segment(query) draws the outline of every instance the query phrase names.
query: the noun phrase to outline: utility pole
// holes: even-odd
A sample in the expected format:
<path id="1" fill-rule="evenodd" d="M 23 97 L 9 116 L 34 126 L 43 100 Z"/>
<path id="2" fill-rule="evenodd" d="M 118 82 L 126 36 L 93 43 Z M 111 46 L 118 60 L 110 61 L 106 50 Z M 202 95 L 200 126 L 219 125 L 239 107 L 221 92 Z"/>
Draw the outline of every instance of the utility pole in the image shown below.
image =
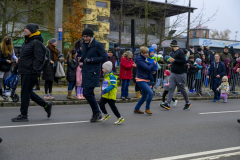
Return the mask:
<path id="1" fill-rule="evenodd" d="M 121 0 L 120 4 L 121 3 L 120 13 L 120 17 L 119 30 L 119 47 L 121 47 L 121 43 L 122 31 L 122 12 L 123 4 L 123 0 Z"/>
<path id="2" fill-rule="evenodd" d="M 57 29 L 62 28 L 62 24 L 63 10 L 63 0 L 55 0 L 55 38 L 57 38 L 57 49 L 62 53 L 63 53 L 62 50 L 62 32 L 61 35 L 59 31 L 58 33 L 59 30 Z"/>
<path id="3" fill-rule="evenodd" d="M 186 49 L 189 49 L 189 45 L 190 31 L 190 10 L 191 12 L 190 8 L 189 9 L 188 14 L 188 23 L 187 34 L 187 38 Z M 191 0 L 189 0 L 189 7 L 190 7 L 191 7 Z"/>
<path id="4" fill-rule="evenodd" d="M 145 0 L 145 41 L 144 45 L 147 46 L 148 38 L 148 0 Z"/>

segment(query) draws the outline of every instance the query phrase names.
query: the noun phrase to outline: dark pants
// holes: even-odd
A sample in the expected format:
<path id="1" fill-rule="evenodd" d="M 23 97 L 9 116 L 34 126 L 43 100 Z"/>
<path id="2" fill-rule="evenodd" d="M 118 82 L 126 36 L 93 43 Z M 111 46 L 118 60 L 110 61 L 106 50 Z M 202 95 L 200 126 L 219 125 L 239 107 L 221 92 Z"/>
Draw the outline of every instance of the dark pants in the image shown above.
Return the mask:
<path id="1" fill-rule="evenodd" d="M 196 79 L 195 82 L 195 91 L 197 92 L 201 92 L 202 90 L 201 91 L 202 87 L 202 79 Z"/>
<path id="2" fill-rule="evenodd" d="M 30 99 L 32 100 L 39 105 L 43 107 L 44 107 L 48 104 L 46 102 L 35 93 L 34 93 L 32 89 L 34 86 L 35 85 L 32 80 L 32 75 L 21 75 L 21 106 L 20 111 L 22 115 L 26 115 L 28 114 L 28 110 Z"/>
<path id="3" fill-rule="evenodd" d="M 141 91 L 141 89 L 136 82 L 135 87 L 135 92 Z"/>
<path id="4" fill-rule="evenodd" d="M 162 102 L 166 103 L 165 102 L 165 100 L 167 93 L 168 95 L 168 91 L 164 91 L 163 94 L 162 98 Z M 176 99 L 172 98 L 172 101 L 175 102 L 175 100 Z"/>
<path id="5" fill-rule="evenodd" d="M 102 97 L 99 102 L 99 105 L 101 110 L 104 114 L 108 114 L 107 110 L 106 109 L 105 104 L 108 103 L 111 109 L 117 118 L 120 118 L 121 116 L 115 104 L 115 100 L 109 99 L 104 98 Z"/>
<path id="6" fill-rule="evenodd" d="M 48 90 L 49 90 L 49 94 L 53 93 L 52 92 L 53 81 L 45 81 L 45 94 L 48 94 Z"/>
<path id="7" fill-rule="evenodd" d="M 220 85 L 221 83 L 221 78 L 215 78 L 211 79 L 212 81 L 211 85 L 212 83 L 212 88 L 214 92 L 214 99 L 216 99 L 220 96 L 220 92 L 216 90 Z"/>
<path id="8" fill-rule="evenodd" d="M 187 76 L 188 88 L 189 90 L 193 90 L 194 88 L 194 84 L 195 74 L 188 74 Z"/>
<path id="9" fill-rule="evenodd" d="M 121 93 L 121 97 L 128 97 L 129 95 L 129 89 L 128 89 L 130 84 L 130 80 L 122 79 L 122 84 Z"/>
<path id="10" fill-rule="evenodd" d="M 95 98 L 94 89 L 94 87 L 89 87 L 91 88 L 84 88 L 83 95 L 86 99 L 90 105 L 92 110 L 93 114 L 100 113 L 100 112 L 97 102 Z"/>
<path id="11" fill-rule="evenodd" d="M 72 91 L 75 85 L 76 85 L 76 81 L 69 81 L 68 90 L 68 91 Z"/>

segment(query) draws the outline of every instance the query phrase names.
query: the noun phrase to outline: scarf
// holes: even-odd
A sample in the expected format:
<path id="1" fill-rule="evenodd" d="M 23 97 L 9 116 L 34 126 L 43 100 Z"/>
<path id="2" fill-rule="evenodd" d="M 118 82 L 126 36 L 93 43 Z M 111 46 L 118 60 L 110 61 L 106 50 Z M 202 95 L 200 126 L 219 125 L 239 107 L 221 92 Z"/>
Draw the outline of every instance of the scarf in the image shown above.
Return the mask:
<path id="1" fill-rule="evenodd" d="M 49 47 L 53 54 L 54 58 L 54 62 L 56 62 L 58 60 L 58 56 L 59 52 L 54 45 L 50 44 L 49 43 Z"/>

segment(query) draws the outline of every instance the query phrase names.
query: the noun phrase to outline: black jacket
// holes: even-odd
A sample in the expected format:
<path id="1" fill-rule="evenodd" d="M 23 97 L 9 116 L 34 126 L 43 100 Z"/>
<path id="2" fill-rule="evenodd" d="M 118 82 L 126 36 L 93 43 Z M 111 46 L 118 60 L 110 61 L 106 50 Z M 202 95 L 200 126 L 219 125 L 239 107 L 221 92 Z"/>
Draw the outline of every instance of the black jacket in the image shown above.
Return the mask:
<path id="1" fill-rule="evenodd" d="M 117 58 L 115 59 L 119 62 L 120 62 L 123 54 L 123 50 L 119 49 L 118 50 L 114 50 L 113 52 L 113 56 Z M 118 51 L 118 56 L 117 54 Z"/>
<path id="2" fill-rule="evenodd" d="M 12 54 L 11 56 L 9 53 L 7 57 L 3 57 L 3 54 L 1 52 L 1 47 L 0 49 L 0 71 L 5 72 L 9 72 L 11 68 L 11 66 L 12 64 L 7 62 L 7 60 L 10 60 L 11 61 Z"/>
<path id="3" fill-rule="evenodd" d="M 211 63 L 210 62 L 210 55 L 208 50 L 206 49 L 204 49 L 204 52 L 203 50 L 207 64 Z"/>
<path id="4" fill-rule="evenodd" d="M 69 58 L 68 56 L 67 59 L 67 79 L 69 82 L 76 81 L 76 71 L 79 64 L 77 61 L 77 58 L 73 59 L 72 60 L 70 63 Z"/>
<path id="5" fill-rule="evenodd" d="M 40 75 L 41 72 L 43 68 L 44 56 L 44 50 L 46 50 L 42 47 L 45 47 L 40 43 L 43 43 L 43 39 L 41 35 L 36 35 L 34 36 L 29 38 L 25 38 L 25 40 L 22 46 L 20 53 L 20 57 L 18 63 L 18 68 L 19 74 L 36 74 Z M 35 39 L 35 43 L 34 41 Z"/>
<path id="6" fill-rule="evenodd" d="M 201 57 L 199 53 L 197 52 L 195 52 L 194 55 L 194 60 L 197 60 L 195 59 L 200 58 L 201 60 Z"/>
<path id="7" fill-rule="evenodd" d="M 177 49 L 179 50 L 173 51 L 170 55 L 173 59 L 174 57 L 174 62 L 172 62 L 171 72 L 177 74 L 187 73 L 186 72 L 186 60 L 185 55 L 182 49 Z"/>
<path id="8" fill-rule="evenodd" d="M 199 69 L 195 66 L 197 65 L 194 65 L 194 62 L 190 60 L 188 60 L 185 62 L 190 64 L 190 68 L 187 69 L 187 74 L 195 74 L 198 70 Z M 187 67 L 188 67 L 188 66 L 187 65 Z"/>

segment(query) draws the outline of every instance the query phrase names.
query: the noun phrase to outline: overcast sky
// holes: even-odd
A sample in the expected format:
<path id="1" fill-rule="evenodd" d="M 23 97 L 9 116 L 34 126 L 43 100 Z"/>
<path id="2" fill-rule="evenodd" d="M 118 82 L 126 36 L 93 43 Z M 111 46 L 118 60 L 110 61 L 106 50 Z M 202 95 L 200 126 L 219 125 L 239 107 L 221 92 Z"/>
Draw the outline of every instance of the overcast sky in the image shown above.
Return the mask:
<path id="1" fill-rule="evenodd" d="M 216 15 L 213 19 L 214 20 L 205 24 L 206 25 L 207 25 L 209 29 L 216 29 L 220 31 L 227 29 L 231 30 L 230 36 L 230 40 L 235 40 L 236 32 L 237 31 L 239 32 L 237 35 L 237 40 L 240 41 L 240 18 L 239 19 L 240 13 L 240 0 L 191 0 L 191 7 L 198 8 L 198 10 L 195 10 L 195 15 L 197 15 L 203 7 L 204 5 L 204 14 L 208 17 L 209 17 L 215 13 L 218 8 Z M 176 4 L 181 5 L 188 6 L 189 0 L 177 0 Z M 165 2 L 165 0 L 150 0 L 153 1 Z M 168 2 L 174 1 L 172 0 L 168 0 Z M 171 18 L 172 20 L 175 18 Z"/>

